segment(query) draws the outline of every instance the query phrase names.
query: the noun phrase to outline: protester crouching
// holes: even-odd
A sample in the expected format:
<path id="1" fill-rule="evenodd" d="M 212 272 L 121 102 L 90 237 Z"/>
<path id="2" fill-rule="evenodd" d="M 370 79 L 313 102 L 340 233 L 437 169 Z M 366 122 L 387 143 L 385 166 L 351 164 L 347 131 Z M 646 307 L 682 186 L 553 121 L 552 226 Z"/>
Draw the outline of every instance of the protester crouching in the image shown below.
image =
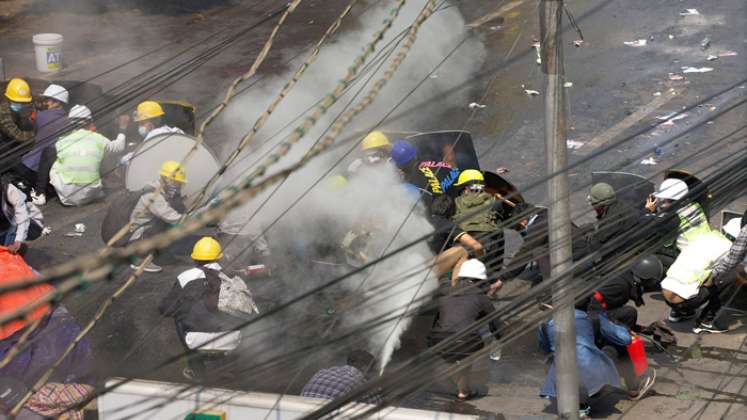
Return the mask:
<path id="1" fill-rule="evenodd" d="M 452 286 L 452 282 L 443 282 L 438 302 L 439 312 L 429 339 L 430 346 L 434 346 L 448 338 L 457 340 L 438 353 L 447 363 L 458 364 L 464 359 L 483 348 L 484 344 L 481 335 L 476 331 L 462 336 L 460 332 L 475 322 L 493 313 L 495 310 L 490 300 L 478 285 L 488 279 L 485 265 L 477 259 L 470 259 L 460 265 L 456 283 Z M 466 400 L 476 395 L 469 385 L 470 367 L 466 366 L 457 373 L 454 378 L 457 388 L 457 400 Z M 498 325 L 494 319 L 488 323 L 489 330 L 497 337 Z"/>

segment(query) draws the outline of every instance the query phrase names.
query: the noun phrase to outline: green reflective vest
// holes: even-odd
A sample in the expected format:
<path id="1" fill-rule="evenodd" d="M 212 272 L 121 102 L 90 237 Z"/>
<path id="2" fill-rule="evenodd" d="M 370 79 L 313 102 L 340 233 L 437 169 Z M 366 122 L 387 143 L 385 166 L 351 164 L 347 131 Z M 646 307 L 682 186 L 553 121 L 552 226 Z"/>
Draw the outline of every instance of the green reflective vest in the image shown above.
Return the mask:
<path id="1" fill-rule="evenodd" d="M 699 203 L 694 202 L 676 211 L 679 221 L 679 234 L 676 243 L 678 248 L 682 250 L 700 236 L 710 234 L 711 230 L 708 220 L 703 209 Z"/>
<path id="2" fill-rule="evenodd" d="M 106 146 L 109 142 L 103 135 L 87 130 L 79 129 L 63 137 L 56 143 L 57 159 L 54 166 L 55 170 L 66 184 L 88 184 L 100 180 L 100 166 L 105 154 Z"/>

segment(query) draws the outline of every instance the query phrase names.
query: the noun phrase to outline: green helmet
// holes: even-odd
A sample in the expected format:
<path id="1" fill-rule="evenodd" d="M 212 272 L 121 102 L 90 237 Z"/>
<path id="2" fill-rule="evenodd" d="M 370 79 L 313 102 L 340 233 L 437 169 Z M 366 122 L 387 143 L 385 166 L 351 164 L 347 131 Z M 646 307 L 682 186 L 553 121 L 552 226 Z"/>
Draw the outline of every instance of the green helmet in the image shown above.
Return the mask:
<path id="1" fill-rule="evenodd" d="M 616 195 L 615 191 L 612 186 L 606 183 L 601 182 L 596 184 L 592 186 L 588 199 L 589 203 L 593 206 L 604 205 L 608 205 L 616 200 Z"/>

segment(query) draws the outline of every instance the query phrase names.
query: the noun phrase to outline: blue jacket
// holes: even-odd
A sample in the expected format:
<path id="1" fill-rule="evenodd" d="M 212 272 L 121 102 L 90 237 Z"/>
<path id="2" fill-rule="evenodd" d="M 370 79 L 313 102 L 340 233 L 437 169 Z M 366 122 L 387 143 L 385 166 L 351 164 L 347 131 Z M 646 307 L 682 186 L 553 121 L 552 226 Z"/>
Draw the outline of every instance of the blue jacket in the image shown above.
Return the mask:
<path id="1" fill-rule="evenodd" d="M 585 311 L 575 310 L 576 326 L 576 342 L 577 366 L 579 377 L 579 384 L 585 387 L 589 397 L 595 394 L 607 385 L 621 389 L 620 376 L 613 361 L 595 345 L 593 322 Z M 631 333 L 624 327 L 613 323 L 603 314 L 599 314 L 600 330 L 603 339 L 612 345 L 627 346 L 631 341 Z M 548 353 L 555 353 L 553 325 L 552 319 L 544 331 L 541 327 L 539 333 L 539 345 L 541 350 Z M 556 365 L 553 361 L 540 392 L 541 397 L 557 397 L 555 379 Z"/>
<path id="2" fill-rule="evenodd" d="M 22 163 L 28 168 L 37 172 L 42 152 L 44 149 L 54 145 L 58 139 L 69 127 L 69 121 L 67 117 L 67 113 L 62 109 L 56 108 L 39 112 L 36 120 L 37 128 L 36 142 L 31 150 L 22 157 Z"/>

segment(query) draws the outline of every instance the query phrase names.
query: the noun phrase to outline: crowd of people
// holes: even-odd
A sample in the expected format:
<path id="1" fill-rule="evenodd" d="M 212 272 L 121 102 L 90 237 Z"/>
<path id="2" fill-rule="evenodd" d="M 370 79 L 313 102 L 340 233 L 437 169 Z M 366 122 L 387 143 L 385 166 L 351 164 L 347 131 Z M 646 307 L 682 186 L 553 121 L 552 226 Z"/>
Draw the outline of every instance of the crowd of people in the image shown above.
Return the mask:
<path id="1" fill-rule="evenodd" d="M 662 321 L 646 326 L 639 325 L 637 307 L 644 304 L 644 292 L 660 289 L 670 311 L 666 319 L 672 324 L 695 318 L 693 333 L 720 333 L 728 331 L 718 320 L 721 304 L 719 296 L 731 284 L 744 283 L 745 247 L 747 214 L 725 234 L 711 227 L 702 204 L 694 197 L 698 194 L 683 179 L 667 178 L 645 202 L 631 204 L 618 199 L 616 190 L 609 184 L 601 182 L 591 186 L 587 201 L 597 215 L 594 225 L 573 229 L 573 260 L 578 261 L 586 257 L 588 267 L 594 270 L 604 255 L 607 246 L 623 237 L 631 243 L 648 238 L 660 238 L 660 245 L 631 257 L 632 266 L 608 278 L 588 296 L 578 301 L 576 312 L 577 334 L 577 354 L 580 383 L 580 416 L 588 416 L 591 408 L 588 401 L 605 386 L 622 388 L 621 375 L 631 399 L 642 398 L 655 383 L 656 373 L 653 368 L 639 368 L 642 362 L 630 356 L 633 347 L 639 357 L 642 351 L 641 335 L 652 338 L 659 347 L 671 344 L 676 340 L 671 330 Z M 431 346 L 458 334 L 472 323 L 493 313 L 494 307 L 489 298 L 500 290 L 504 282 L 515 277 L 532 263 L 539 267 L 540 280 L 550 276 L 547 236 L 546 210 L 497 193 L 487 185 L 485 173 L 477 168 L 459 168 L 453 147 L 444 147 L 441 161 L 419 159 L 418 147 L 410 140 L 400 139 L 390 142 L 383 132 L 371 132 L 362 142 L 363 156 L 354 161 L 344 176 L 354 177 L 361 166 L 393 165 L 400 173 L 404 188 L 420 202 L 419 209 L 432 223 L 436 232 L 431 242 L 440 276 L 438 315 L 429 339 Z M 467 336 L 461 336 L 441 354 L 446 362 L 457 363 L 485 346 L 483 335 L 475 331 Z M 524 237 L 524 244 L 508 265 L 504 264 L 504 228 L 515 229 Z M 465 367 L 455 378 L 458 400 L 469 399 L 474 393 L 469 384 L 469 369 Z M 541 325 L 539 335 L 540 348 L 550 354 L 555 351 L 552 321 Z M 718 258 L 677 258 L 680 254 L 713 247 L 721 246 Z M 549 398 L 556 398 L 554 363 L 539 394 Z M 498 338 L 496 316 L 491 316 L 488 335 Z M 540 308 L 552 308 L 546 301 L 540 301 Z"/>
<path id="2" fill-rule="evenodd" d="M 667 321 L 675 323 L 695 318 L 694 333 L 727 331 L 718 321 L 721 292 L 732 283 L 743 281 L 747 238 L 747 214 L 727 233 L 731 241 L 710 226 L 705 210 L 683 179 L 667 178 L 646 202 L 631 206 L 621 201 L 611 184 L 593 184 L 587 200 L 597 216 L 594 225 L 573 230 L 573 260 L 587 259 L 592 271 L 608 246 L 622 236 L 634 241 L 638 237 L 662 237 L 662 244 L 652 252 L 632 257 L 632 266 L 609 278 L 576 305 L 577 348 L 582 416 L 590 413 L 589 399 L 606 386 L 622 388 L 621 375 L 631 399 L 642 398 L 654 385 L 656 372 L 631 355 L 634 347 L 640 355 L 640 335 L 651 335 L 653 330 L 672 335 L 663 324 L 639 326 L 636 307 L 644 304 L 643 292 L 659 288 L 670 310 Z M 438 352 L 447 363 L 458 363 L 486 346 L 484 335 L 499 338 L 500 322 L 492 299 L 505 284 L 529 267 L 539 267 L 540 280 L 550 278 L 546 210 L 494 190 L 479 167 L 461 167 L 453 145 L 442 147 L 440 159 L 423 158 L 412 139 L 390 139 L 384 132 L 373 131 L 361 141 L 362 154 L 330 181 L 335 189 L 345 188 L 348 179 L 359 175 L 362 167 L 389 167 L 400 173 L 403 190 L 417 202 L 415 209 L 432 223 L 435 232 L 429 242 L 439 279 L 438 313 L 428 340 L 431 346 L 459 335 L 455 342 Z M 4 156 L 18 156 L 3 174 L 1 188 L 0 238 L 8 253 L 18 255 L 26 242 L 42 237 L 45 229 L 41 208 L 55 195 L 63 206 L 83 206 L 105 197 L 101 171 L 102 161 L 110 155 L 126 165 L 132 158 L 125 134 L 131 118 L 127 114 L 116 119 L 119 132 L 113 141 L 98 133 L 93 114 L 84 104 L 70 105 L 70 95 L 64 87 L 50 83 L 39 102 L 44 109 L 36 110 L 29 85 L 23 79 L 10 80 L 0 105 L 0 148 Z M 185 350 L 201 350 L 189 360 L 183 375 L 195 381 L 207 377 L 211 363 L 224 363 L 241 340 L 240 323 L 258 310 L 244 281 L 221 268 L 222 246 L 213 236 L 190 242 L 193 265 L 179 274 L 159 308 L 161 315 L 174 319 L 176 331 Z M 141 190 L 114 197 L 102 226 L 102 236 L 118 247 L 150 238 L 178 223 L 188 213 L 182 189 L 188 179 L 183 165 L 175 161 L 164 161 L 157 182 Z M 367 351 L 354 350 L 344 365 L 319 371 L 303 389 L 302 396 L 336 399 L 363 383 L 376 361 Z M 182 133 L 164 123 L 164 111 L 157 101 L 140 102 L 133 117 L 143 142 L 163 133 Z M 713 264 L 681 268 L 683 255 L 700 245 L 723 250 Z M 44 334 L 48 325 L 71 321 L 62 306 L 46 307 L 38 334 Z M 514 229 L 525 239 L 517 254 L 506 265 L 504 229 Z M 32 327 L 33 317 L 14 330 L 2 330 L 0 350 L 8 349 Z M 552 355 L 556 348 L 552 321 L 540 324 L 539 347 Z M 469 384 L 469 368 L 456 374 L 457 400 L 467 400 L 476 394 Z M 539 394 L 549 398 L 556 398 L 554 363 Z M 151 272 L 163 271 L 153 260 L 135 259 L 131 268 Z M 487 334 L 476 331 L 466 335 L 459 334 L 472 323 L 489 316 Z M 9 369 L 22 369 L 18 363 L 0 367 L 0 377 L 15 377 Z M 90 342 L 79 342 L 81 358 L 90 357 Z M 363 400 L 377 404 L 382 397 L 372 393 Z M 85 379 L 75 378 L 70 383 L 89 386 Z M 539 302 L 544 308 L 551 307 L 545 300 Z M 114 237 L 126 225 L 124 234 Z"/>

